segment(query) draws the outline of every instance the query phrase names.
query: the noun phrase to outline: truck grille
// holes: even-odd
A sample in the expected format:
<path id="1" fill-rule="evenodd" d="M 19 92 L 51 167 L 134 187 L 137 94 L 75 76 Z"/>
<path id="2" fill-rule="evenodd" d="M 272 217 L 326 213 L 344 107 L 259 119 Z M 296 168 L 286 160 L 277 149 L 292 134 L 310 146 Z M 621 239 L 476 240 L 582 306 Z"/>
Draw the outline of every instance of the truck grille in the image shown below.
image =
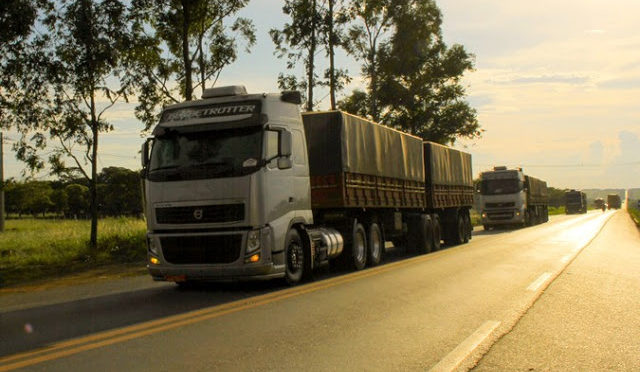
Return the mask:
<path id="1" fill-rule="evenodd" d="M 211 235 L 189 236 L 161 237 L 160 239 L 163 255 L 166 261 L 173 264 L 225 264 L 234 262 L 238 259 L 241 251 L 242 235 L 236 234 L 234 235 Z"/>
<path id="2" fill-rule="evenodd" d="M 487 212 L 487 217 L 491 220 L 509 220 L 513 218 L 514 216 L 514 212 L 512 211 L 504 211 L 496 212 L 498 211 L 494 212 Z"/>
<path id="3" fill-rule="evenodd" d="M 503 202 L 501 203 L 486 203 L 485 206 L 487 208 L 498 208 L 515 207 L 515 202 Z"/>
<path id="4" fill-rule="evenodd" d="M 244 204 L 224 204 L 222 205 L 192 206 L 184 207 L 176 207 L 156 208 L 156 221 L 160 224 L 186 224 L 209 223 L 219 223 L 240 221 L 244 219 Z"/>

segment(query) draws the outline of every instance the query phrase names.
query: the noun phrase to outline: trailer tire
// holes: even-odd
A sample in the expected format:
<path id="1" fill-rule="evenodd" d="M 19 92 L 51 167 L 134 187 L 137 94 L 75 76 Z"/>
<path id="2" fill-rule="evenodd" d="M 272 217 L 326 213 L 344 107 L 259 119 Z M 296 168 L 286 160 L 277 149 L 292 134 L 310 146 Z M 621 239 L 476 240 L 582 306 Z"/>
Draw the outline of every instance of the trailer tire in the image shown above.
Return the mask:
<path id="1" fill-rule="evenodd" d="M 352 268 L 358 271 L 363 269 L 366 267 L 367 259 L 367 239 L 365 230 L 363 225 L 357 222 L 356 220 L 353 226 L 353 230 L 350 244 L 351 256 L 351 264 Z"/>
<path id="2" fill-rule="evenodd" d="M 435 213 L 432 217 L 432 251 L 437 251 L 441 249 L 442 230 L 442 226 L 440 221 L 440 217 L 436 214 Z"/>
<path id="3" fill-rule="evenodd" d="M 465 234 L 464 243 L 468 243 L 471 240 L 472 236 L 473 226 L 472 226 L 470 217 L 467 210 L 467 213 L 464 214 L 465 230 Z"/>
<path id="4" fill-rule="evenodd" d="M 295 285 L 301 282 L 306 273 L 304 271 L 308 268 L 307 259 L 304 244 L 299 233 L 295 228 L 291 228 L 287 233 L 285 240 L 285 281 L 290 285 Z"/>
<path id="5" fill-rule="evenodd" d="M 370 224 L 369 229 L 368 239 L 367 262 L 367 266 L 377 266 L 381 262 L 383 249 L 384 249 L 384 240 L 382 236 L 382 232 L 379 225 L 375 222 Z"/>

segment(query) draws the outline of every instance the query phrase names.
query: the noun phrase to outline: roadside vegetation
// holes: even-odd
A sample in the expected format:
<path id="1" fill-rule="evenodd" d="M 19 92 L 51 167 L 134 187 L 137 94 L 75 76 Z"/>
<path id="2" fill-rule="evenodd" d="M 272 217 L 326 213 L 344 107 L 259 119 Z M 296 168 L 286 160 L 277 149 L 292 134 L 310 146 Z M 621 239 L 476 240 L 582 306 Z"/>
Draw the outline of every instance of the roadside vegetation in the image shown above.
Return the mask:
<path id="1" fill-rule="evenodd" d="M 565 214 L 566 212 L 565 206 L 549 206 L 548 211 L 549 211 L 549 215 L 556 215 Z"/>
<path id="2" fill-rule="evenodd" d="M 104 218 L 99 220 L 101 231 L 97 241 L 99 250 L 91 249 L 89 243 L 90 220 L 21 219 L 10 219 L 6 221 L 5 230 L 0 236 L 0 287 L 30 281 L 41 278 L 58 276 L 111 264 L 143 263 L 146 256 L 145 239 L 146 228 L 144 220 L 130 217 L 119 217 L 117 218 Z"/>
<path id="3" fill-rule="evenodd" d="M 629 199 L 628 205 L 627 209 L 630 215 L 638 227 L 639 229 L 640 227 L 640 209 L 638 206 L 638 202 L 637 200 L 633 200 Z"/>

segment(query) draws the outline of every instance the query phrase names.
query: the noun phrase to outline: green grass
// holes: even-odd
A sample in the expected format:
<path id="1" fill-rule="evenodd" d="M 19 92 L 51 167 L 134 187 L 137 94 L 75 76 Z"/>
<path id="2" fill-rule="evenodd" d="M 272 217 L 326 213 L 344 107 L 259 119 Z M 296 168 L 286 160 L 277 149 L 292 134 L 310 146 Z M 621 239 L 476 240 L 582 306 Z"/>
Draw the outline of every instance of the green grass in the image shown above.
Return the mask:
<path id="1" fill-rule="evenodd" d="M 556 215 L 565 214 L 566 212 L 565 207 L 563 206 L 557 207 L 549 206 L 548 209 L 549 215 Z"/>
<path id="2" fill-rule="evenodd" d="M 630 206 L 628 207 L 628 211 L 634 221 L 639 228 L 640 226 L 640 209 Z"/>
<path id="3" fill-rule="evenodd" d="M 129 218 L 109 218 L 98 221 L 98 250 L 91 250 L 88 245 L 90 228 L 90 221 L 76 220 L 19 219 L 6 221 L 5 232 L 0 233 L 0 286 L 84 270 L 107 264 L 136 262 L 143 261 L 146 256 L 145 237 L 146 229 L 144 220 Z"/>

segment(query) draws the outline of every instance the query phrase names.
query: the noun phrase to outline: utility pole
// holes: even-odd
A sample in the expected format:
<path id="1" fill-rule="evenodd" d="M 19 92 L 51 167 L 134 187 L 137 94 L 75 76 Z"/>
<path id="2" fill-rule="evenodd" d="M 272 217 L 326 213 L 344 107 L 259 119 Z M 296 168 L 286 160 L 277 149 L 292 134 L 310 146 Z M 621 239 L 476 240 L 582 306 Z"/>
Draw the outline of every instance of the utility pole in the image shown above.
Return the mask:
<path id="1" fill-rule="evenodd" d="M 3 152 L 3 134 L 4 133 L 0 132 L 0 232 L 4 232 L 5 220 L 4 192 L 4 176 L 3 167 L 4 163 Z"/>

